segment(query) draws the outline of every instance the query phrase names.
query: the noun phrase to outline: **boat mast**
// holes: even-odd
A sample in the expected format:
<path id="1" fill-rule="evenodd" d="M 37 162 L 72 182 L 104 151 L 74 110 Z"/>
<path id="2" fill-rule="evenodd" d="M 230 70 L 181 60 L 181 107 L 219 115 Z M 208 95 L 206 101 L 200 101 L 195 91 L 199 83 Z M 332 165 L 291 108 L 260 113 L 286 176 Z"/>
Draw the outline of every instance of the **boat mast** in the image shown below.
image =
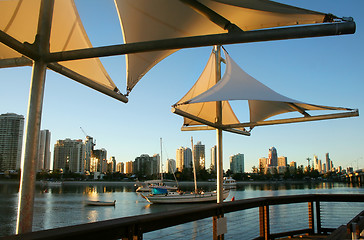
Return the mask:
<path id="1" fill-rule="evenodd" d="M 223 201 L 223 159 L 222 148 L 223 150 L 222 143 L 222 129 L 217 127 L 216 131 L 217 151 L 217 203 L 222 203 Z M 215 45 L 214 48 L 215 57 L 216 73 L 216 84 L 221 78 L 221 46 L 219 45 Z M 216 102 L 216 123 L 219 125 L 223 124 L 222 123 L 222 103 L 223 102 L 220 101 Z"/>
<path id="2" fill-rule="evenodd" d="M 198 193 L 197 189 L 196 170 L 196 166 L 194 154 L 194 147 L 193 142 L 193 138 L 191 135 L 191 139 L 192 153 L 192 161 L 193 167 L 194 179 L 195 191 L 196 195 Z"/>
<path id="3" fill-rule="evenodd" d="M 163 181 L 163 171 L 162 156 L 162 138 L 160 138 L 160 164 L 161 178 L 162 183 Z"/>

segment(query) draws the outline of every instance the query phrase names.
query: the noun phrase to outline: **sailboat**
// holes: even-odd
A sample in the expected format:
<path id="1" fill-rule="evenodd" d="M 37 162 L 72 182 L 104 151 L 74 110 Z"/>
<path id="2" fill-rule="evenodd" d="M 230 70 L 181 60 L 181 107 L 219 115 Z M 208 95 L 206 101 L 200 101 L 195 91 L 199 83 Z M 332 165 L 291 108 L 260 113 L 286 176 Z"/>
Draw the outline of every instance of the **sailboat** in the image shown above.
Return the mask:
<path id="1" fill-rule="evenodd" d="M 164 189 L 154 188 L 151 194 L 147 195 L 140 194 L 141 196 L 151 203 L 165 204 L 188 203 L 196 203 L 217 202 L 217 191 L 206 192 L 204 191 L 198 191 L 197 187 L 196 172 L 195 160 L 193 157 L 192 164 L 193 162 L 194 183 L 195 187 L 195 191 L 190 193 L 181 192 L 181 191 L 172 192 Z M 223 190 L 223 199 L 227 198 L 229 194 L 229 190 Z M 193 148 L 193 138 L 191 137 L 192 150 Z"/>

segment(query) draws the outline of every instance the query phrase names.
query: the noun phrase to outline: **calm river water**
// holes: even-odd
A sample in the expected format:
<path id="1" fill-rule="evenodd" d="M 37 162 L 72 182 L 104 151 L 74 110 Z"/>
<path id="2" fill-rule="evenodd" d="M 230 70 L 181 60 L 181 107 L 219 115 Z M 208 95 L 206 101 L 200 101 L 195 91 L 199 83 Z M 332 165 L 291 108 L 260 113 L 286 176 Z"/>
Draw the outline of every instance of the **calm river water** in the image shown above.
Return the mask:
<path id="1" fill-rule="evenodd" d="M 181 205 L 154 205 L 150 204 L 135 192 L 134 183 L 130 183 L 124 182 L 120 183 L 92 182 L 66 182 L 60 187 L 45 187 L 40 184 L 36 187 L 33 229 L 34 231 L 97 221 L 117 218 L 136 215 L 160 212 L 178 208 L 189 207 L 185 204 Z M 291 195 L 315 193 L 335 193 L 364 194 L 364 187 L 355 186 L 342 183 L 331 183 L 327 182 L 313 183 L 260 183 L 251 182 L 247 183 L 238 183 L 237 189 L 231 191 L 229 197 L 225 200 L 230 201 L 233 196 L 236 200 L 267 196 L 272 196 Z M 0 236 L 10 235 L 15 233 L 18 198 L 18 183 L 14 182 L 0 182 Z M 84 205 L 87 200 L 116 201 L 116 207 L 94 207 Z M 215 188 L 214 183 L 199 183 L 199 187 L 208 190 Z M 189 190 L 193 188 L 193 183 L 180 183 L 182 189 Z"/>

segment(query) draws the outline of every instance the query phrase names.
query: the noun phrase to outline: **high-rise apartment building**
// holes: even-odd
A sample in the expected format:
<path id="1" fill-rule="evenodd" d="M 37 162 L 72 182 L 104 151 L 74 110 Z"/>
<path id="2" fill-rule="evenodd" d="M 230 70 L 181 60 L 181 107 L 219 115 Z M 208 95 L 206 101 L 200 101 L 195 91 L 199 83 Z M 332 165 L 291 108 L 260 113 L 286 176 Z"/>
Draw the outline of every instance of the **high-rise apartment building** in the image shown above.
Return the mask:
<path id="1" fill-rule="evenodd" d="M 133 172 L 133 162 L 131 161 L 129 161 L 125 163 L 125 174 L 132 174 Z"/>
<path id="2" fill-rule="evenodd" d="M 244 173 L 244 154 L 239 154 L 241 153 L 235 155 L 231 156 L 230 157 L 230 170 L 234 173 Z"/>
<path id="3" fill-rule="evenodd" d="M 258 159 L 260 160 L 259 161 L 258 170 L 263 169 L 267 169 L 268 165 L 268 158 L 264 157 L 262 157 Z"/>
<path id="4" fill-rule="evenodd" d="M 151 174 L 158 174 L 162 172 L 163 171 L 162 166 L 163 168 L 163 162 L 162 164 L 161 156 L 158 154 L 154 154 L 151 160 L 150 171 Z"/>
<path id="5" fill-rule="evenodd" d="M 293 161 L 291 162 L 290 162 L 289 166 L 295 168 L 297 168 L 297 163 Z"/>
<path id="6" fill-rule="evenodd" d="M 176 161 L 173 159 L 167 159 L 166 168 L 166 172 L 168 173 L 172 173 L 176 172 Z"/>
<path id="7" fill-rule="evenodd" d="M 49 130 L 41 130 L 40 133 L 39 137 L 38 154 L 37 167 L 37 171 L 46 170 L 44 171 L 49 171 L 50 169 L 50 161 L 51 157 L 50 146 L 51 134 Z"/>
<path id="8" fill-rule="evenodd" d="M 205 169 L 205 145 L 202 145 L 200 140 L 199 142 L 198 140 L 197 144 L 194 145 L 193 154 L 195 162 L 196 169 Z"/>
<path id="9" fill-rule="evenodd" d="M 107 153 L 106 149 L 102 148 L 103 149 L 99 149 L 93 150 L 92 158 L 94 159 L 91 162 L 91 167 L 92 171 L 89 172 L 101 172 L 103 173 L 107 171 Z"/>
<path id="10" fill-rule="evenodd" d="M 178 171 L 182 171 L 183 170 L 184 162 L 184 147 L 181 147 L 176 150 L 176 167 Z"/>
<path id="11" fill-rule="evenodd" d="M 22 145 L 24 126 L 24 116 L 12 113 L 0 114 L 0 172 L 11 170 L 16 170 L 20 169 L 21 158 L 22 150 Z"/>
<path id="12" fill-rule="evenodd" d="M 324 172 L 328 172 L 331 171 L 331 166 L 330 162 L 329 153 L 326 153 L 326 171 Z"/>
<path id="13" fill-rule="evenodd" d="M 149 175 L 158 174 L 160 173 L 159 164 L 160 157 L 159 154 L 157 154 L 152 157 L 151 157 L 147 154 L 143 154 L 139 157 L 135 158 L 132 169 L 133 169 L 133 173 L 136 173 L 144 175 Z"/>
<path id="14" fill-rule="evenodd" d="M 287 166 L 287 157 L 281 156 L 277 158 L 278 162 L 278 166 L 276 167 L 279 174 L 281 174 L 285 173 Z"/>
<path id="15" fill-rule="evenodd" d="M 124 163 L 122 162 L 118 162 L 120 163 L 117 163 L 116 167 L 116 171 L 120 173 L 124 173 Z"/>
<path id="16" fill-rule="evenodd" d="M 84 142 L 85 147 L 84 156 L 84 171 L 87 172 L 95 172 L 95 164 L 94 162 L 97 160 L 93 159 L 92 163 L 93 162 L 94 165 L 91 170 L 91 160 L 95 144 L 93 137 L 89 136 L 86 136 L 86 140 Z"/>
<path id="17" fill-rule="evenodd" d="M 216 145 L 212 147 L 211 150 L 211 170 L 216 172 L 217 164 L 217 147 Z"/>
<path id="18" fill-rule="evenodd" d="M 278 166 L 277 151 L 275 147 L 271 147 L 269 150 L 268 157 L 268 166 L 270 167 L 274 167 Z"/>
<path id="19" fill-rule="evenodd" d="M 84 172 L 84 146 L 82 140 L 76 140 L 67 139 L 63 140 L 58 140 L 54 147 L 53 170 L 59 170 L 82 173 Z"/>
<path id="20" fill-rule="evenodd" d="M 319 168 L 319 162 L 317 161 L 319 161 L 317 156 L 315 154 L 314 157 L 313 162 L 314 168 L 314 170 L 318 170 Z"/>
<path id="21" fill-rule="evenodd" d="M 322 173 L 322 161 L 320 160 L 318 160 L 318 169 L 317 169 L 319 173 Z"/>
<path id="22" fill-rule="evenodd" d="M 114 156 L 112 156 L 107 163 L 107 172 L 114 173 L 112 172 L 116 172 L 116 160 Z"/>
<path id="23" fill-rule="evenodd" d="M 192 152 L 190 148 L 186 147 L 181 147 L 176 150 L 176 167 L 178 171 L 182 171 L 185 168 L 192 168 Z"/>
<path id="24" fill-rule="evenodd" d="M 279 157 L 278 158 L 278 167 L 286 167 L 287 165 L 287 157 L 281 156 Z"/>
<path id="25" fill-rule="evenodd" d="M 193 169 L 191 168 L 193 167 L 192 160 L 192 150 L 190 148 L 186 147 L 184 150 L 184 156 L 183 154 L 184 158 L 183 156 L 184 167 L 189 168 Z"/>

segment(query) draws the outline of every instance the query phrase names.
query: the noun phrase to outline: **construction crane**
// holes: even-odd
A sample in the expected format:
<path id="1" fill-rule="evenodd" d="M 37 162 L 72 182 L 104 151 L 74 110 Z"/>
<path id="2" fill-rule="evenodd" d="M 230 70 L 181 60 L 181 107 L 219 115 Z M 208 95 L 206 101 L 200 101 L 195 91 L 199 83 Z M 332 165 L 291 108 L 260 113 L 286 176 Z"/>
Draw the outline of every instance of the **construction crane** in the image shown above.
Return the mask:
<path id="1" fill-rule="evenodd" d="M 96 139 L 94 139 L 92 138 L 94 137 L 89 136 L 83 129 L 84 128 L 80 127 L 81 131 L 83 132 L 86 137 L 86 138 L 90 138 L 94 140 L 93 141 L 93 145 L 96 145 Z"/>
<path id="2" fill-rule="evenodd" d="M 81 130 L 87 138 L 88 137 L 90 136 L 84 131 L 82 127 L 80 127 Z"/>

